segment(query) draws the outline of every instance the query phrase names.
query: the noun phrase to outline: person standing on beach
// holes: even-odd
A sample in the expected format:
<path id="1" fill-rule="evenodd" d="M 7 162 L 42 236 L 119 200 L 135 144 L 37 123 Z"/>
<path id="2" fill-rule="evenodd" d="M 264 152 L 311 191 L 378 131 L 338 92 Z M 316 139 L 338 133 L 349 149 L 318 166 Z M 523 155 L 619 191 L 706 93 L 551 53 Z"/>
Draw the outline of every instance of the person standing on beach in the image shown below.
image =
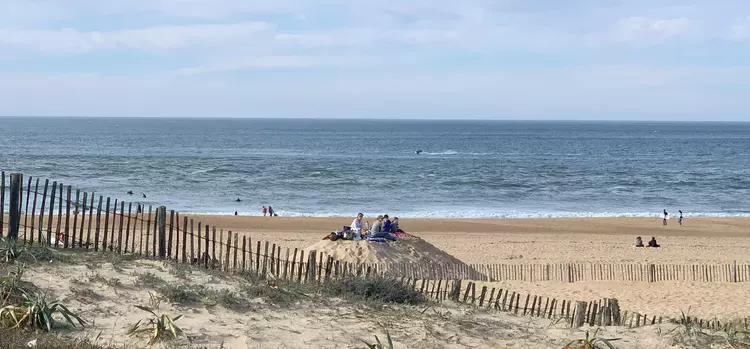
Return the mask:
<path id="1" fill-rule="evenodd" d="M 265 217 L 267 213 L 267 209 L 266 206 L 263 206 L 262 209 L 263 216 Z"/>
<path id="2" fill-rule="evenodd" d="M 681 227 L 683 224 L 683 212 L 680 210 L 678 210 L 679 214 L 678 223 Z"/>
<path id="3" fill-rule="evenodd" d="M 274 212 L 272 207 L 269 204 L 268 209 L 268 213 L 270 217 L 273 217 L 274 216 Z"/>
<path id="4" fill-rule="evenodd" d="M 663 225 L 665 226 L 667 225 L 668 213 L 665 208 L 664 210 L 663 208 Z"/>

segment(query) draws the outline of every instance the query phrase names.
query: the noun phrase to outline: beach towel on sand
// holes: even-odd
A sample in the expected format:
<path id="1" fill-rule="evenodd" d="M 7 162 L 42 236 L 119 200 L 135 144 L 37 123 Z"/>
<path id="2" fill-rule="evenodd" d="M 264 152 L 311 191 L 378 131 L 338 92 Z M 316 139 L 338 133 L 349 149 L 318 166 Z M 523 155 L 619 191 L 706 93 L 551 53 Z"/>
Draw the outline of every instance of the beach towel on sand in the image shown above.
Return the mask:
<path id="1" fill-rule="evenodd" d="M 384 238 L 380 237 L 369 237 L 368 236 L 367 241 L 372 242 L 387 242 L 388 240 Z"/>

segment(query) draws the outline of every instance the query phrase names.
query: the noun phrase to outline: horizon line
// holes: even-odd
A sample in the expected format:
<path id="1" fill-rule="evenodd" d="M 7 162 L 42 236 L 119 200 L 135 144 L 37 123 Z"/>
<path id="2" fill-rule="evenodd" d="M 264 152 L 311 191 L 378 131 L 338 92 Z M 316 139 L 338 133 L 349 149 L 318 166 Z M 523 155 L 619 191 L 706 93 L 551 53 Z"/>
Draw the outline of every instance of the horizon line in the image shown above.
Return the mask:
<path id="1" fill-rule="evenodd" d="M 409 118 L 365 117 L 361 118 L 351 117 L 338 118 L 336 117 L 238 117 L 226 116 L 216 117 L 194 116 L 69 116 L 65 115 L 53 116 L 34 116 L 0 115 L 0 119 L 23 119 L 27 118 L 32 119 L 93 119 L 166 119 L 213 120 L 324 120 L 329 121 L 333 120 L 338 121 L 487 121 L 510 122 L 622 122 L 645 123 L 748 123 L 750 120 L 675 120 L 667 119 L 651 120 L 629 119 L 530 119 L 508 118 Z"/>

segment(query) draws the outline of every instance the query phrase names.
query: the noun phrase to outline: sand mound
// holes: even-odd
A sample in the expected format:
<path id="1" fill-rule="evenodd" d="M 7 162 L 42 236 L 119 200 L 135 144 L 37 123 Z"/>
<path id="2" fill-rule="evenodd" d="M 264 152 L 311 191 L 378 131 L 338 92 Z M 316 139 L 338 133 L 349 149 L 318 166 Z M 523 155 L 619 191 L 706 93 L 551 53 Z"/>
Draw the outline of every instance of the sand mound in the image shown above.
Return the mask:
<path id="1" fill-rule="evenodd" d="M 413 235 L 407 235 L 393 242 L 381 243 L 377 242 L 342 240 L 333 241 L 329 240 L 323 240 L 306 248 L 306 253 L 313 250 L 342 262 L 358 264 L 392 264 L 411 263 L 417 265 L 432 265 L 436 264 L 451 265 L 465 265 L 463 262 L 420 238 Z"/>

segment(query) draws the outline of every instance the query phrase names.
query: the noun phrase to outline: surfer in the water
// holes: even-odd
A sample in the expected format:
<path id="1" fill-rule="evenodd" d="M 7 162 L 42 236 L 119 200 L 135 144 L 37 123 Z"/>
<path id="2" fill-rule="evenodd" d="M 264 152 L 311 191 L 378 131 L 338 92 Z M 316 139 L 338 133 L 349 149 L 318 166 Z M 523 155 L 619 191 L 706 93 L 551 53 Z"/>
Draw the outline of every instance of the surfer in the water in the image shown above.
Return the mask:
<path id="1" fill-rule="evenodd" d="M 417 154 L 421 154 L 422 152 L 422 150 L 416 150 L 415 153 Z"/>
<path id="2" fill-rule="evenodd" d="M 127 194 L 132 195 L 133 195 L 133 191 L 128 191 Z"/>
<path id="3" fill-rule="evenodd" d="M 238 198 L 234 201 L 239 202 L 243 201 L 239 198 Z"/>

